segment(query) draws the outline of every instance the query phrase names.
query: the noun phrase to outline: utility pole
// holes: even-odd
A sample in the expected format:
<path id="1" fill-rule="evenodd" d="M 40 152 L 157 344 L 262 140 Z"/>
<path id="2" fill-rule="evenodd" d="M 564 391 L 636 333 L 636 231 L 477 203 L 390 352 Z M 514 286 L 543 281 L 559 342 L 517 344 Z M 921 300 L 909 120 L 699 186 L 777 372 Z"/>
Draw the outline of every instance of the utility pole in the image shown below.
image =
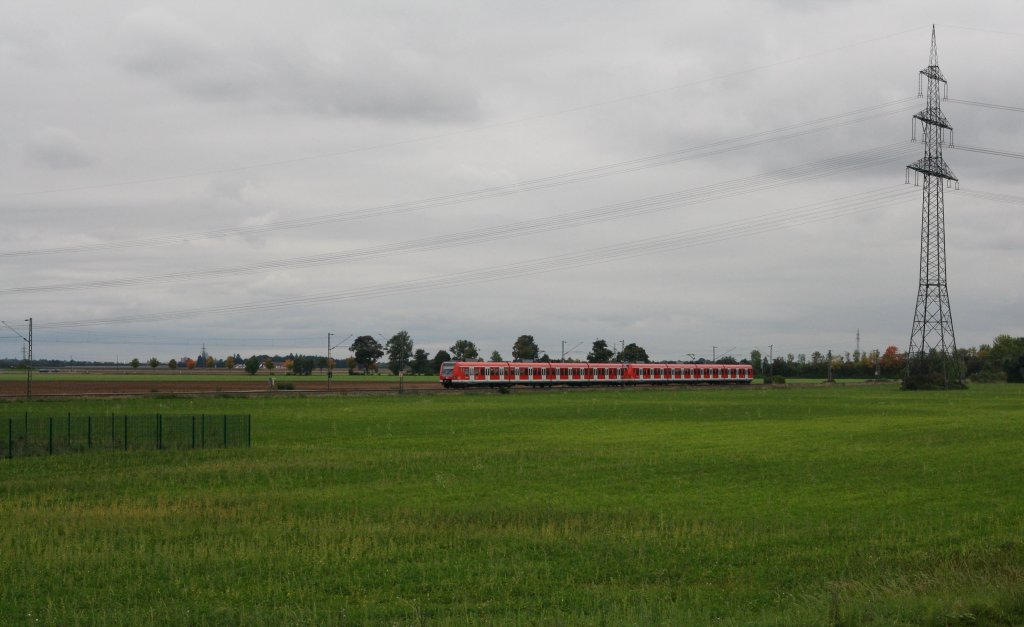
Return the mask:
<path id="1" fill-rule="evenodd" d="M 23 346 L 26 366 L 26 400 L 32 401 L 32 374 L 33 352 L 33 318 L 24 320 L 29 323 L 27 338 L 4 321 L 0 321 L 1 324 L 13 332 L 25 342 L 27 346 L 27 352 Z"/>
<path id="2" fill-rule="evenodd" d="M 565 349 L 566 340 L 562 340 L 562 361 L 565 361 L 566 350 Z M 582 340 L 568 350 L 569 353 L 573 352 L 583 344 Z"/>
<path id="3" fill-rule="evenodd" d="M 769 363 L 769 377 L 773 377 L 773 345 L 769 345 L 770 350 Z"/>
<path id="4" fill-rule="evenodd" d="M 353 336 L 350 334 L 336 345 L 332 346 L 331 339 L 333 333 L 328 332 L 327 337 L 327 366 L 328 370 L 327 381 L 327 391 L 330 392 L 333 375 L 333 365 L 331 357 L 331 353 L 332 349 L 343 343 Z"/>
<path id="5" fill-rule="evenodd" d="M 717 347 L 715 346 L 713 346 L 713 356 L 712 363 L 716 363 L 717 361 L 717 356 L 716 351 Z"/>
<path id="6" fill-rule="evenodd" d="M 912 117 L 921 123 L 925 152 L 925 156 L 907 167 L 907 183 L 913 169 L 915 185 L 922 174 L 922 216 L 919 271 L 919 286 L 908 353 L 907 377 L 928 374 L 933 367 L 940 368 L 945 388 L 962 385 L 963 372 L 956 351 L 956 345 L 948 295 L 944 219 L 944 187 L 954 183 L 959 187 L 958 179 L 943 159 L 942 150 L 946 132 L 949 131 L 949 145 L 953 144 L 952 127 L 941 109 L 941 100 L 948 92 L 948 85 L 938 65 L 935 29 L 933 24 L 929 65 L 919 72 L 919 96 L 923 96 L 922 85 L 927 78 L 926 108 Z M 939 363 L 930 363 L 932 353 L 938 358 Z M 940 82 L 944 91 L 940 97 Z"/>

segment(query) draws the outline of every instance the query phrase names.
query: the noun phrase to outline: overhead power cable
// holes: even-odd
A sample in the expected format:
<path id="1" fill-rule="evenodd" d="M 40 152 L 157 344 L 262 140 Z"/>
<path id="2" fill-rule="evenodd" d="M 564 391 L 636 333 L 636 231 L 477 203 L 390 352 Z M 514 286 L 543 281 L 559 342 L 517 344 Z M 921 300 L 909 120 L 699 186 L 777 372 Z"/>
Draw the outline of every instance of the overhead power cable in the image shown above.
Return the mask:
<path id="1" fill-rule="evenodd" d="M 742 178 L 634 200 L 591 208 L 563 215 L 526 220 L 443 235 L 326 254 L 265 261 L 259 263 L 202 270 L 60 284 L 36 285 L 0 289 L 0 295 L 51 292 L 146 285 L 157 286 L 168 283 L 219 277 L 236 277 L 243 274 L 337 263 L 346 263 L 400 254 L 453 247 L 578 227 L 582 225 L 634 217 L 775 188 L 904 158 L 914 150 L 911 145 L 901 142 L 837 157 Z"/>
<path id="2" fill-rule="evenodd" d="M 962 194 L 991 201 L 1014 204 L 1024 205 L 1024 197 L 1014 195 L 1002 194 L 977 190 L 969 190 L 962 187 L 957 192 L 958 195 Z"/>
<path id="3" fill-rule="evenodd" d="M 726 152 L 801 136 L 807 134 L 858 123 L 881 116 L 905 112 L 917 108 L 914 96 L 782 127 L 686 148 L 568 172 L 525 180 L 511 185 L 495 186 L 423 199 L 276 222 L 242 227 L 230 227 L 208 231 L 68 246 L 0 252 L 0 257 L 33 256 L 101 251 L 139 247 L 178 245 L 183 241 L 261 234 L 281 230 L 305 228 L 394 215 L 476 201 L 588 181 L 603 177 L 718 155 Z"/>
<path id="4" fill-rule="evenodd" d="M 1005 105 L 973 101 L 951 98 L 947 98 L 946 101 L 954 103 L 962 104 L 979 107 L 989 108 L 1008 111 L 1019 112 L 1024 112 L 1024 107 Z"/>
<path id="5" fill-rule="evenodd" d="M 949 146 L 949 147 L 958 150 L 998 156 L 1019 159 L 1024 158 L 1024 153 L 1011 152 L 1009 151 L 984 148 L 964 145 Z"/>
<path id="6" fill-rule="evenodd" d="M 610 262 L 621 259 L 660 253 L 665 251 L 717 243 L 727 240 L 882 208 L 905 200 L 916 192 L 902 185 L 892 187 L 888 193 L 879 197 L 867 197 L 863 194 L 813 204 L 763 215 L 750 220 L 734 220 L 710 227 L 519 262 L 425 278 L 381 284 L 348 290 L 275 300 L 132 315 L 86 320 L 54 322 L 39 326 L 49 329 L 56 329 L 192 318 L 198 316 L 238 314 L 334 302 L 374 298 L 495 281 Z"/>

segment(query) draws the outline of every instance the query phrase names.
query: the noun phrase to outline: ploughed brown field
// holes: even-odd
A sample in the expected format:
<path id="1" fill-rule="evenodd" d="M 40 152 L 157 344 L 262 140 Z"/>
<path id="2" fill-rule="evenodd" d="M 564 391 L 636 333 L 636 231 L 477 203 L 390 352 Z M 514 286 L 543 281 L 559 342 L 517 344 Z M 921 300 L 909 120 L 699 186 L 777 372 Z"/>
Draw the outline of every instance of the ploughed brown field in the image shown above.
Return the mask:
<path id="1" fill-rule="evenodd" d="M 248 393 L 328 392 L 327 383 L 324 379 L 304 379 L 300 377 L 275 377 L 277 383 L 293 386 L 293 390 L 271 390 L 267 377 L 254 377 L 250 380 L 227 380 L 223 381 L 195 379 L 186 375 L 179 377 L 173 376 L 159 377 L 155 380 L 135 380 L 130 376 L 111 378 L 56 380 L 37 377 L 32 382 L 32 397 L 58 396 L 115 395 L 183 394 Z M 389 378 L 381 381 L 334 381 L 331 385 L 331 393 L 360 392 L 368 393 L 398 391 L 397 379 Z M 26 383 L 24 379 L 6 379 L 0 379 L 0 397 L 14 398 L 26 396 Z M 436 379 L 417 378 L 403 382 L 403 389 L 409 391 L 441 390 L 441 386 Z"/>

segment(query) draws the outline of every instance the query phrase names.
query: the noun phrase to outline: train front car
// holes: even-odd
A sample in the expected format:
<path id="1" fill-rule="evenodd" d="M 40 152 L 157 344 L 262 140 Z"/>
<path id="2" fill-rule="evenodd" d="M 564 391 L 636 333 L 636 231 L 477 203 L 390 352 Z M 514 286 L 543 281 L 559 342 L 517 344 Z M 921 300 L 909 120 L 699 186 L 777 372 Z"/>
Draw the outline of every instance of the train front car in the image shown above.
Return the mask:
<path id="1" fill-rule="evenodd" d="M 450 361 L 442 362 L 439 374 L 439 381 L 445 389 L 453 387 L 453 379 L 455 376 L 455 372 L 456 362 Z"/>

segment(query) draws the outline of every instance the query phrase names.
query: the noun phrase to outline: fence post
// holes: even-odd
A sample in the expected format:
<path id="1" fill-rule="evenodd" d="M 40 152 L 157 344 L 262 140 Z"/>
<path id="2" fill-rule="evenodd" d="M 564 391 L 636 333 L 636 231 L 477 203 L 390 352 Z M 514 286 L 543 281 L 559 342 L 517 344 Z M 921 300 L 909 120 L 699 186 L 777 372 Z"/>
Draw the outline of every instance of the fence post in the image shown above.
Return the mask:
<path id="1" fill-rule="evenodd" d="M 127 451 L 128 449 L 128 416 L 124 415 L 124 424 L 123 428 L 124 438 L 124 450 Z"/>
<path id="2" fill-rule="evenodd" d="M 246 415 L 247 442 L 247 448 L 251 448 L 251 414 Z"/>
<path id="3" fill-rule="evenodd" d="M 51 415 L 48 420 L 49 424 L 49 436 L 48 451 L 51 456 L 53 453 L 53 419 Z"/>
<path id="4" fill-rule="evenodd" d="M 223 443 L 225 449 L 228 445 L 227 426 L 227 415 L 223 415 Z"/>
<path id="5" fill-rule="evenodd" d="M 192 449 L 195 449 L 196 441 L 196 422 L 194 414 L 191 418 L 192 435 L 191 446 Z"/>
<path id="6" fill-rule="evenodd" d="M 201 414 L 201 448 L 205 449 L 205 414 Z"/>
<path id="7" fill-rule="evenodd" d="M 92 426 L 91 413 L 87 418 L 88 423 L 87 434 L 87 443 L 90 450 L 92 449 Z"/>
<path id="8" fill-rule="evenodd" d="M 9 417 L 8 424 L 8 457 L 9 459 L 13 458 L 13 419 Z"/>
<path id="9" fill-rule="evenodd" d="M 115 418 L 113 413 L 111 413 L 111 445 L 112 451 L 116 447 L 115 424 Z"/>
<path id="10" fill-rule="evenodd" d="M 157 413 L 156 418 L 157 440 L 157 449 L 162 451 L 162 415 Z"/>
<path id="11" fill-rule="evenodd" d="M 68 412 L 67 429 L 67 440 L 66 444 L 69 450 L 71 447 L 71 414 L 72 413 Z"/>

